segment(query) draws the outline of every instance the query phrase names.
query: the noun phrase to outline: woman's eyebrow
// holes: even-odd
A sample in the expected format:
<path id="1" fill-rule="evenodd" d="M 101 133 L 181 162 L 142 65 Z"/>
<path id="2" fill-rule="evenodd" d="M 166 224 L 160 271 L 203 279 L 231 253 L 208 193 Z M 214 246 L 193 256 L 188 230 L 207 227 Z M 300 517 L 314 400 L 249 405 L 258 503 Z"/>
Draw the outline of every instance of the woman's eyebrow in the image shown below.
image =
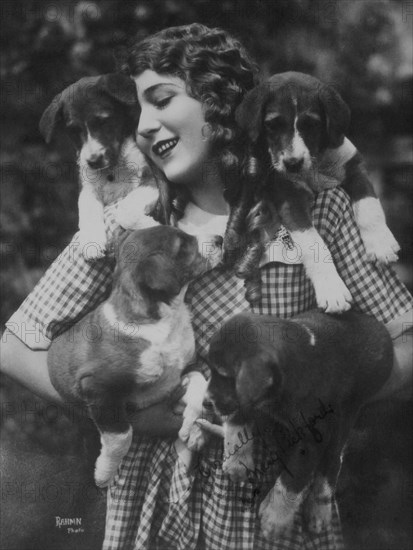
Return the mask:
<path id="1" fill-rule="evenodd" d="M 166 87 L 174 87 L 179 89 L 183 88 L 177 84 L 166 82 L 168 83 L 158 83 L 151 86 L 144 90 L 143 95 L 146 99 L 150 99 L 153 95 L 159 88 Z"/>

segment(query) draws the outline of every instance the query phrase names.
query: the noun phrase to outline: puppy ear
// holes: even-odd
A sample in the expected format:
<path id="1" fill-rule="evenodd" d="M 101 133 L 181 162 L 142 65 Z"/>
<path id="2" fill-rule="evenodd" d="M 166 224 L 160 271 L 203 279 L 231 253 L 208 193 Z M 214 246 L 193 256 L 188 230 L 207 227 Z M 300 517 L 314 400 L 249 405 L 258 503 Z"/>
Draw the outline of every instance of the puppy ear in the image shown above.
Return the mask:
<path id="1" fill-rule="evenodd" d="M 128 76 L 122 73 L 109 73 L 111 74 L 102 75 L 96 84 L 105 91 L 109 95 L 125 105 L 138 107 L 136 87 L 132 79 Z"/>
<path id="2" fill-rule="evenodd" d="M 121 249 L 124 242 L 127 238 L 132 232 L 131 230 L 126 230 L 119 226 L 114 229 L 113 235 L 111 239 L 111 247 L 109 251 L 109 255 L 114 257 L 116 261 L 113 277 L 114 281 L 121 277 L 123 278 L 123 284 L 128 287 L 133 287 L 134 285 L 133 281 L 129 273 L 128 277 L 123 271 L 123 267 L 120 260 L 121 258 Z M 129 250 L 127 252 L 127 260 L 129 264 L 133 259 Z"/>
<path id="3" fill-rule="evenodd" d="M 236 387 L 237 393 L 241 406 L 247 406 L 258 401 L 263 398 L 266 392 L 270 387 L 280 383 L 281 377 L 276 365 L 276 362 L 271 360 L 267 353 L 257 353 L 256 356 L 252 357 L 247 360 L 242 361 L 241 367 L 236 378 Z"/>
<path id="4" fill-rule="evenodd" d="M 58 124 L 62 122 L 62 107 L 61 94 L 57 94 L 49 106 L 44 112 L 40 120 L 39 129 L 46 142 L 46 143 L 50 143 L 51 139 L 56 128 Z"/>
<path id="5" fill-rule="evenodd" d="M 267 101 L 270 96 L 271 87 L 271 83 L 265 83 L 256 87 L 245 95 L 242 102 L 235 111 L 235 119 L 238 126 L 247 133 L 251 141 L 255 144 L 263 128 L 262 121 Z"/>
<path id="6" fill-rule="evenodd" d="M 341 146 L 349 127 L 350 121 L 350 109 L 335 89 L 330 86 L 323 84 L 320 88 L 319 97 L 325 112 L 327 128 L 328 147 L 335 148 Z"/>
<path id="7" fill-rule="evenodd" d="M 169 296 L 175 296 L 181 291 L 181 285 L 176 275 L 170 268 L 170 264 L 165 256 L 159 253 L 148 257 L 143 263 L 141 267 L 140 277 L 143 283 L 152 290 L 164 292 Z"/>

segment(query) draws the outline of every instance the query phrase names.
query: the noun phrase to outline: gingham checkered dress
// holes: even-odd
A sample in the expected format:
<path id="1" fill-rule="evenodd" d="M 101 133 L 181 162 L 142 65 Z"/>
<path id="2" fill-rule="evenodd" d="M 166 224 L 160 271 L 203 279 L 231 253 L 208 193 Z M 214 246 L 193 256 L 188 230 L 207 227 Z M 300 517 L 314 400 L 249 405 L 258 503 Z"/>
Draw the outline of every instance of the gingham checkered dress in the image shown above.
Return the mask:
<path id="1" fill-rule="evenodd" d="M 257 515 L 260 501 L 274 482 L 280 470 L 280 465 L 268 459 L 274 455 L 257 440 L 254 463 L 263 470 L 263 476 L 255 483 L 232 484 L 221 468 L 222 442 L 215 439 L 203 450 L 193 471 L 189 475 L 177 456 L 172 440 L 145 438 L 135 435 L 130 451 L 124 459 L 109 490 L 104 550 L 127 549 L 268 550 L 336 550 L 342 547 L 340 520 L 335 505 L 331 524 L 321 535 L 309 535 L 303 526 L 301 511 L 297 514 L 292 532 L 276 542 L 270 543 L 261 537 Z M 313 211 L 314 223 L 328 246 L 338 271 L 352 293 L 355 309 L 375 315 L 380 321 L 387 322 L 399 316 L 413 306 L 411 297 L 390 268 L 368 263 L 347 195 L 339 188 L 319 193 Z M 42 333 L 43 341 L 52 338 L 101 302 L 111 289 L 112 263 L 103 260 L 89 266 L 78 253 L 78 247 L 73 246 L 70 252 L 66 248 L 8 324 L 17 335 L 22 322 Z M 208 340 L 213 332 L 232 315 L 249 307 L 245 300 L 243 283 L 230 273 L 221 273 L 214 269 L 201 276 L 188 289 L 187 300 L 192 312 L 196 339 L 198 368 L 204 370 Z M 314 292 L 301 264 L 290 260 L 298 254 L 284 246 L 279 236 L 273 242 L 268 253 L 269 259 L 286 259 L 287 263 L 272 260 L 262 266 L 262 301 L 253 311 L 287 318 L 316 306 Z M 326 250 L 314 250 L 317 261 L 332 261 Z"/>

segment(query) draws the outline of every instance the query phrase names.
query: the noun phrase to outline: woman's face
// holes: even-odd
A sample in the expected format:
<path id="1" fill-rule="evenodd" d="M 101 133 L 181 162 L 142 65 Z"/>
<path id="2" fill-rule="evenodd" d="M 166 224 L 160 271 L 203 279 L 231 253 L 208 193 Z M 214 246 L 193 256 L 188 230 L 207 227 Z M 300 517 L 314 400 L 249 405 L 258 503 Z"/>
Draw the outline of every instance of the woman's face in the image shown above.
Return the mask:
<path id="1" fill-rule="evenodd" d="M 208 161 L 211 147 L 209 141 L 205 139 L 202 133 L 205 123 L 201 102 L 189 96 L 186 92 L 184 81 L 178 77 L 161 75 L 151 70 L 146 70 L 134 79 L 137 87 L 138 100 L 142 109 L 137 130 L 137 142 L 139 147 L 162 171 L 170 182 L 191 186 L 201 181 L 203 167 Z"/>

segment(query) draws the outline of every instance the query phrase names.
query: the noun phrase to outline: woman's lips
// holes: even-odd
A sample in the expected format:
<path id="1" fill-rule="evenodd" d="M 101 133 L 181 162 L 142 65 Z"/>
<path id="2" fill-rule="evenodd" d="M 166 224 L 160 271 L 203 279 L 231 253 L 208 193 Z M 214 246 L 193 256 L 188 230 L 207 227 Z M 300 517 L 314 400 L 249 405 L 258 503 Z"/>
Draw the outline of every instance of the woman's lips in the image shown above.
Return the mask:
<path id="1" fill-rule="evenodd" d="M 162 140 L 153 145 L 152 150 L 152 152 L 156 155 L 161 157 L 162 158 L 175 147 L 179 140 L 179 138 L 173 138 L 166 140 Z"/>

